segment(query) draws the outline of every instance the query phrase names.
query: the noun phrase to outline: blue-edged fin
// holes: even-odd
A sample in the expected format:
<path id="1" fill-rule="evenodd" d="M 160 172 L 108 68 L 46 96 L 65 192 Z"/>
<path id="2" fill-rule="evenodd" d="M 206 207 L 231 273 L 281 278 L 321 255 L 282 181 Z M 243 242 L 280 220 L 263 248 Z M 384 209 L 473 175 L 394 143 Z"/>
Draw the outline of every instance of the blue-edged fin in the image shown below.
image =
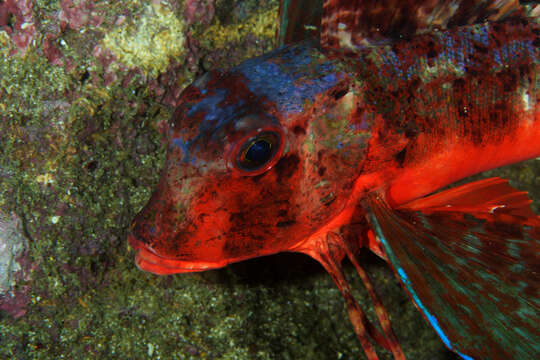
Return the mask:
<path id="1" fill-rule="evenodd" d="M 368 199 L 369 218 L 377 236 L 381 242 L 391 265 L 407 292 L 446 345 L 465 359 L 540 359 L 540 219 L 530 210 L 527 195 L 513 188 L 503 179 L 493 178 L 475 182 L 431 195 L 400 206 L 396 209 L 390 207 L 381 195 L 371 194 Z"/>

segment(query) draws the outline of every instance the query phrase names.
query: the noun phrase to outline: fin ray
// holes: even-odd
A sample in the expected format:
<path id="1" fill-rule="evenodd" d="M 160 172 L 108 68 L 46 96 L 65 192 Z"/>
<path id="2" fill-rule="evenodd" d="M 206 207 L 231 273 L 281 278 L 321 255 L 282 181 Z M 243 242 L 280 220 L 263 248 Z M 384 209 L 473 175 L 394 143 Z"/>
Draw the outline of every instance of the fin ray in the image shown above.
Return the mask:
<path id="1" fill-rule="evenodd" d="M 540 356 L 540 335 L 537 327 L 540 311 L 540 264 L 538 257 L 540 250 L 540 228 L 537 217 L 525 217 L 533 211 L 523 209 L 529 204 L 524 199 L 525 195 L 511 187 L 503 179 L 487 179 L 416 200 L 392 210 L 381 196 L 370 195 L 368 202 L 371 210 L 370 220 L 392 266 L 408 293 L 448 347 L 466 359 L 474 358 L 483 359 L 504 357 L 509 358 L 534 358 Z M 473 194 L 472 189 L 488 197 L 471 213 L 462 211 L 456 206 L 457 211 L 450 211 L 443 207 L 444 203 L 455 204 L 464 204 L 468 202 L 467 193 Z M 488 212 L 486 204 L 498 203 L 506 199 L 510 202 L 508 213 L 498 214 L 498 210 Z M 428 206 L 424 213 L 422 205 Z"/>
<path id="2" fill-rule="evenodd" d="M 324 13 L 322 20 L 321 37 L 321 44 L 324 49 L 332 50 L 351 49 L 359 49 L 393 42 L 399 39 L 435 30 L 444 30 L 455 27 L 480 23 L 487 21 L 500 21 L 512 17 L 524 17 L 524 11 L 518 0 L 503 0 L 499 1 L 485 0 L 453 0 L 425 1 L 383 0 L 353 0 L 349 1 L 325 0 L 323 5 Z"/>

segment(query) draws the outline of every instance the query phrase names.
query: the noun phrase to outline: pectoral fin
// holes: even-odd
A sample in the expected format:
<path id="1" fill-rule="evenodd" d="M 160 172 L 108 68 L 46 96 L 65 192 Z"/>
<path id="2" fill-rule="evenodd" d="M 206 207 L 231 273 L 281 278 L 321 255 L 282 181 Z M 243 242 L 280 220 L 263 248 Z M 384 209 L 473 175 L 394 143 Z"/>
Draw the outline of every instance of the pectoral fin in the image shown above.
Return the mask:
<path id="1" fill-rule="evenodd" d="M 503 179 L 493 178 L 479 181 L 434 194 L 405 204 L 393 210 L 381 195 L 371 195 L 368 200 L 370 211 L 369 219 L 396 274 L 414 302 L 447 346 L 465 359 L 531 359 L 540 357 L 540 241 L 540 219 L 530 210 L 527 195 L 513 188 Z"/>

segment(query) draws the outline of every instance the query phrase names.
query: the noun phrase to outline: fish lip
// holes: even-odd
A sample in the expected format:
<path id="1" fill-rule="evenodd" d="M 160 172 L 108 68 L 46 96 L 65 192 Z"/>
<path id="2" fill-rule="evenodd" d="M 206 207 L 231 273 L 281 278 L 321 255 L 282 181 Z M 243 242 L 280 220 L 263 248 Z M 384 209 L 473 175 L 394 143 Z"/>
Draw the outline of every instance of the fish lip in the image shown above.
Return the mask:
<path id="1" fill-rule="evenodd" d="M 136 258 L 136 264 L 138 268 L 144 271 L 160 275 L 164 275 L 180 273 L 197 272 L 218 268 L 225 266 L 225 264 L 195 261 L 185 261 L 159 255 L 150 247 L 144 243 L 134 234 L 130 233 L 128 236 L 128 242 L 132 248 L 137 251 Z"/>

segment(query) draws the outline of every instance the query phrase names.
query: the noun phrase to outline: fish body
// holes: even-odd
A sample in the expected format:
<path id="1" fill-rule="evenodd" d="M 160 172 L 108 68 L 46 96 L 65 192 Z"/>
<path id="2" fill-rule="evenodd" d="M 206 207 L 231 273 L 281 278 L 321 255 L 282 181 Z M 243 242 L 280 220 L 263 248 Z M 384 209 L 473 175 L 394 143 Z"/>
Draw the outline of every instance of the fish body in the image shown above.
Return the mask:
<path id="1" fill-rule="evenodd" d="M 404 358 L 383 308 L 357 260 L 359 248 L 366 246 L 389 262 L 408 293 L 446 345 L 466 359 L 505 356 L 523 358 L 540 354 L 537 324 L 539 304 L 538 287 L 540 220 L 528 207 L 529 199 L 499 179 L 475 183 L 429 195 L 456 181 L 485 170 L 540 156 L 540 126 L 538 61 L 539 24 L 522 16 L 505 18 L 508 9 L 489 13 L 500 22 L 479 22 L 432 31 L 415 27 L 402 39 L 363 29 L 351 30 L 354 21 L 339 20 L 352 4 L 348 3 L 323 16 L 321 42 L 306 41 L 286 46 L 225 71 L 213 70 L 186 88 L 176 103 L 176 110 L 169 124 L 167 161 L 160 181 L 149 202 L 133 222 L 129 242 L 137 251 L 137 266 L 159 275 L 220 268 L 230 263 L 284 251 L 302 252 L 314 257 L 329 271 L 345 298 L 352 324 L 369 359 L 378 358 L 369 339 L 390 350 L 396 359 Z M 384 336 L 369 323 L 351 295 L 339 263 L 347 255 L 361 275 L 374 302 Z M 479 309 L 475 301 L 492 297 L 496 301 L 496 321 L 492 310 Z M 339 2 L 326 1 L 326 12 Z M 466 273 L 477 274 L 461 285 Z M 498 270 L 493 269 L 500 258 L 506 259 Z M 494 291 L 495 286 L 508 289 L 507 294 Z M 483 322 L 494 331 L 474 325 Z M 447 305 L 461 299 L 461 306 Z M 479 261 L 468 262 L 475 255 Z"/>

